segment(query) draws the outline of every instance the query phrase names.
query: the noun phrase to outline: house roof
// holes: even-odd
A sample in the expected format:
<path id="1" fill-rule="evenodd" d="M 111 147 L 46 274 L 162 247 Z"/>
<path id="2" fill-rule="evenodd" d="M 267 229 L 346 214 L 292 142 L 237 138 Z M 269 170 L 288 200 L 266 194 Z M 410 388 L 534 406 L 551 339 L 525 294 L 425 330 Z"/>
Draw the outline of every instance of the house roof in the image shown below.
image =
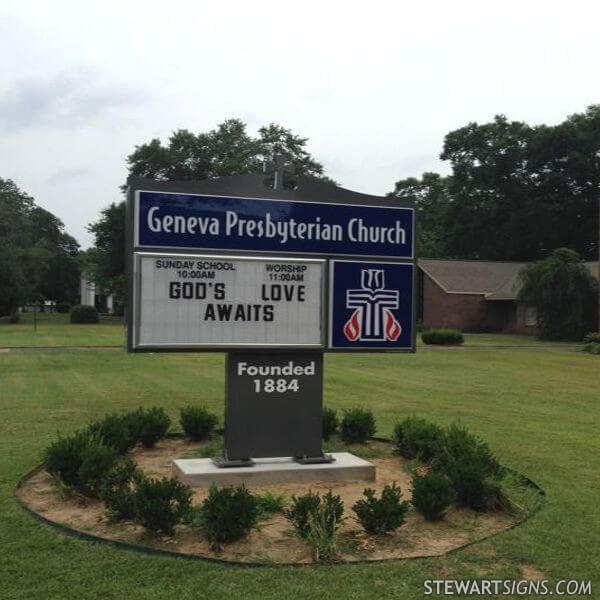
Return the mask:
<path id="1" fill-rule="evenodd" d="M 515 300 L 518 292 L 518 275 L 521 269 L 529 263 L 523 262 L 514 262 L 463 260 L 418 259 L 418 265 L 429 277 L 447 293 L 474 294 L 483 294 L 487 300 Z M 598 275 L 598 262 L 587 262 L 586 266 L 597 279 Z"/>

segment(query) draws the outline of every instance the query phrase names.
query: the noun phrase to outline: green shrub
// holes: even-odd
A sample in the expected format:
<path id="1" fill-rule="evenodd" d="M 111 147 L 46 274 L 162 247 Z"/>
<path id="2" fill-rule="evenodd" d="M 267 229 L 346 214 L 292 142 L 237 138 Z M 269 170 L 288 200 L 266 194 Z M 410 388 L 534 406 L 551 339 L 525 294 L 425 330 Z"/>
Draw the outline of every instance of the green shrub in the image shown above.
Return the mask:
<path id="1" fill-rule="evenodd" d="M 376 430 L 376 426 L 375 419 L 371 410 L 356 407 L 345 411 L 344 412 L 341 424 L 341 437 L 345 442 L 352 443 L 362 443 L 375 434 Z"/>
<path id="2" fill-rule="evenodd" d="M 401 501 L 402 494 L 400 488 L 394 483 L 391 485 L 386 485 L 382 491 L 381 498 L 377 498 L 373 489 L 367 488 L 362 492 L 366 499 L 362 499 L 355 502 L 352 508 L 356 515 L 359 522 L 366 532 L 373 534 L 380 534 L 394 531 L 405 522 L 405 516 L 409 507 L 409 501 Z"/>
<path id="3" fill-rule="evenodd" d="M 78 473 L 79 483 L 79 490 L 87 496 L 94 497 L 99 497 L 102 486 L 108 474 L 118 461 L 119 457 L 118 452 L 113 448 L 104 444 L 102 441 L 96 438 L 91 438 L 89 443 L 84 448 L 81 457 L 81 464 Z"/>
<path id="4" fill-rule="evenodd" d="M 267 491 L 266 493 L 254 495 L 261 515 L 268 515 L 280 512 L 284 512 L 286 504 L 286 497 L 282 494 L 277 494 Z"/>
<path id="5" fill-rule="evenodd" d="M 143 474 L 136 468 L 135 464 L 130 458 L 120 462 L 109 471 L 105 479 L 101 488 L 100 495 L 105 504 L 109 518 L 113 521 L 128 520 L 133 520 L 136 514 L 135 505 L 135 484 L 143 478 Z"/>
<path id="6" fill-rule="evenodd" d="M 476 510 L 485 510 L 498 489 L 498 481 L 504 476 L 504 471 L 488 447 L 487 443 L 458 425 L 454 424 L 445 430 L 444 435 L 443 447 L 437 462 L 436 467 L 448 476 L 457 495 L 458 502 L 462 505 L 468 506 Z"/>
<path id="7" fill-rule="evenodd" d="M 82 431 L 66 437 L 61 437 L 50 445 L 45 451 L 43 461 L 44 466 L 47 471 L 58 479 L 66 486 L 86 496 L 95 497 L 99 495 L 101 486 L 107 474 L 117 462 L 118 454 L 114 448 L 104 445 L 100 439 L 86 431 Z"/>
<path id="8" fill-rule="evenodd" d="M 141 408 L 130 413 L 127 417 L 127 421 L 132 430 L 132 434 L 147 448 L 152 448 L 157 442 L 165 437 L 170 425 L 170 419 L 163 408 L 155 407 L 147 409 Z"/>
<path id="9" fill-rule="evenodd" d="M 192 525 L 198 527 L 203 537 L 207 540 L 214 551 L 219 551 L 223 545 L 237 540 L 248 534 L 257 524 L 260 512 L 259 505 L 256 498 L 244 485 L 236 487 L 226 487 L 219 489 L 213 484 L 210 488 L 209 493 L 198 510 L 194 512 L 194 521 Z"/>
<path id="10" fill-rule="evenodd" d="M 284 512 L 287 519 L 291 522 L 297 535 L 302 538 L 308 537 L 310 519 L 312 515 L 322 512 L 318 519 L 323 519 L 329 530 L 336 530 L 342 522 L 344 507 L 340 496 L 332 494 L 331 490 L 321 498 L 318 493 L 312 493 L 309 489 L 308 493 L 297 497 L 292 495 L 291 507 Z"/>
<path id="11" fill-rule="evenodd" d="M 442 518 L 445 512 L 455 499 L 456 494 L 449 480 L 443 474 L 433 471 L 421 476 L 414 476 L 412 480 L 412 485 L 413 489 L 411 501 L 416 510 L 422 514 L 426 520 L 436 520 Z"/>
<path id="12" fill-rule="evenodd" d="M 65 485 L 70 488 L 77 489 L 79 485 L 79 469 L 81 465 L 83 451 L 89 442 L 90 437 L 87 432 L 78 432 L 72 435 L 64 437 L 60 437 L 49 445 L 44 451 L 43 464 L 46 471 L 58 479 Z"/>
<path id="13" fill-rule="evenodd" d="M 65 302 L 58 302 L 56 305 L 56 312 L 63 314 L 66 314 L 70 312 L 71 306 L 69 302 L 63 301 Z"/>
<path id="14" fill-rule="evenodd" d="M 324 440 L 329 440 L 331 436 L 335 434 L 338 430 L 339 424 L 337 413 L 333 408 L 324 407 L 322 414 L 322 436 Z"/>
<path id="15" fill-rule="evenodd" d="M 102 420 L 91 423 L 88 428 L 89 432 L 99 437 L 106 445 L 111 446 L 116 449 L 119 454 L 124 454 L 135 446 L 138 441 L 138 433 L 132 426 L 132 420 L 129 414 L 110 414 L 105 416 Z"/>
<path id="16" fill-rule="evenodd" d="M 16 312 L 6 316 L 0 316 L 0 324 L 16 324 L 20 322 L 20 313 Z"/>
<path id="17" fill-rule="evenodd" d="M 453 345 L 462 344 L 464 341 L 464 336 L 460 331 L 452 329 L 431 329 L 423 332 L 422 331 L 421 338 L 424 344 L 447 345 Z"/>
<path id="18" fill-rule="evenodd" d="M 590 332 L 584 337 L 584 342 L 589 343 L 593 343 L 600 344 L 600 332 Z"/>
<path id="19" fill-rule="evenodd" d="M 217 416 L 211 413 L 204 406 L 187 406 L 180 409 L 180 424 L 186 436 L 195 441 L 200 441 L 205 439 L 214 429 L 218 422 Z"/>
<path id="20" fill-rule="evenodd" d="M 99 317 L 98 312 L 94 306 L 84 305 L 76 305 L 71 308 L 70 317 L 70 322 L 73 323 L 82 324 L 99 323 Z"/>
<path id="21" fill-rule="evenodd" d="M 296 533 L 300 537 L 305 538 L 308 533 L 308 524 L 310 514 L 320 506 L 321 499 L 318 493 L 312 493 L 309 489 L 308 493 L 297 497 L 292 495 L 291 502 L 291 507 L 284 513 L 286 517 L 291 523 Z"/>
<path id="22" fill-rule="evenodd" d="M 600 354 L 600 343 L 593 342 L 589 342 L 585 344 L 584 349 L 585 351 L 590 353 L 596 355 Z"/>
<path id="23" fill-rule="evenodd" d="M 397 453 L 406 458 L 410 459 L 417 458 L 422 461 L 426 462 L 434 458 L 439 454 L 443 436 L 443 429 L 435 424 L 418 417 L 409 417 L 395 425 L 393 437 Z"/>
<path id="24" fill-rule="evenodd" d="M 191 491 L 189 487 L 172 478 L 157 479 L 143 477 L 137 483 L 134 496 L 136 521 L 150 531 L 169 535 L 173 534 L 175 526 L 179 524 L 187 515 L 191 504 Z"/>

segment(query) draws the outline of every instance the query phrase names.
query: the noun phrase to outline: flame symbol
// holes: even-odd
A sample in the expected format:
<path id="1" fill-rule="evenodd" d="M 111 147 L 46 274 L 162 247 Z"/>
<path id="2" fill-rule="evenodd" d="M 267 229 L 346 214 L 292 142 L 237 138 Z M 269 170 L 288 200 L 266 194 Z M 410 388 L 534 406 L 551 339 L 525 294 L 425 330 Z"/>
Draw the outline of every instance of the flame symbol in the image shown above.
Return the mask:
<path id="1" fill-rule="evenodd" d="M 389 309 L 384 309 L 386 317 L 385 334 L 387 339 L 391 341 L 395 342 L 401 334 L 402 330 L 401 326 L 392 313 Z"/>
<path id="2" fill-rule="evenodd" d="M 360 313 L 361 309 L 357 308 L 353 313 L 349 320 L 345 323 L 343 330 L 344 334 L 349 341 L 353 341 L 357 340 L 360 335 Z"/>
<path id="3" fill-rule="evenodd" d="M 384 279 L 384 271 L 376 269 L 361 269 L 361 284 L 363 289 L 367 289 L 373 291 L 379 290 L 384 288 L 385 284 Z"/>

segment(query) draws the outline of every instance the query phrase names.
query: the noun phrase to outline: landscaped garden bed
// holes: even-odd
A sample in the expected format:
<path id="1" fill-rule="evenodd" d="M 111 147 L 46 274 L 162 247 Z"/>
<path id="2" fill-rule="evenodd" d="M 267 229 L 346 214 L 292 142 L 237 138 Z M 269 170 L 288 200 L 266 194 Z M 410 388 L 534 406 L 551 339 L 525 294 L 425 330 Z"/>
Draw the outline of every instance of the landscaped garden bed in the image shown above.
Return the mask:
<path id="1" fill-rule="evenodd" d="M 334 482 L 256 486 L 249 488 L 188 488 L 172 480 L 172 459 L 211 456 L 219 451 L 222 439 L 214 430 L 215 420 L 201 412 L 188 414 L 187 432 L 204 439 L 195 442 L 181 434 L 165 436 L 168 425 L 160 409 L 121 417 L 122 422 L 136 425 L 135 438 L 144 437 L 144 444 L 118 438 L 120 418 L 114 416 L 84 430 L 84 439 L 92 431 L 91 450 L 82 450 L 89 462 L 78 466 L 79 479 L 66 480 L 65 457 L 69 457 L 69 443 L 84 443 L 75 436 L 57 441 L 53 452 L 47 451 L 44 464 L 54 472 L 53 476 L 42 466 L 23 479 L 16 493 L 23 505 L 46 520 L 90 536 L 165 551 L 240 563 L 285 564 L 305 564 L 317 561 L 346 562 L 439 556 L 517 525 L 539 506 L 542 494 L 534 485 L 501 469 L 501 488 L 488 477 L 481 481 L 464 460 L 454 461 L 451 457 L 473 451 L 494 471 L 496 463 L 483 442 L 457 426 L 442 429 L 418 419 L 407 419 L 397 426 L 394 442 L 372 439 L 350 444 L 331 431 L 326 431 L 326 451 L 349 450 L 376 465 L 376 482 Z M 114 468 L 136 471 L 126 482 L 127 493 L 121 494 Z M 174 508 L 171 522 L 157 522 L 161 501 Z M 108 472 L 103 478 L 81 478 L 90 471 L 89 463 Z M 348 411 L 359 430 L 366 418 L 360 411 Z M 357 428 L 342 422 L 341 434 L 356 436 Z M 62 460 L 63 478 L 56 473 L 57 455 Z M 117 446 L 119 451 L 112 454 L 102 448 Z M 419 499 L 413 499 L 414 488 L 419 487 Z M 367 423 L 363 430 L 372 434 L 372 425 Z M 444 451 L 438 448 L 439 439 L 444 439 Z M 140 414 L 147 426 L 139 427 Z M 104 444 L 109 438 L 114 446 Z"/>

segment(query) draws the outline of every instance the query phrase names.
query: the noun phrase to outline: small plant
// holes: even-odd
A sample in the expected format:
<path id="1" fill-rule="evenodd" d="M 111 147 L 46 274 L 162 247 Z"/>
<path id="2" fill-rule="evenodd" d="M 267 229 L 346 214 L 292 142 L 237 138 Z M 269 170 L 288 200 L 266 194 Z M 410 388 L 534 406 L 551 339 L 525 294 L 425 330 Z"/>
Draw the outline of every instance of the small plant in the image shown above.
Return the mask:
<path id="1" fill-rule="evenodd" d="M 450 480 L 457 495 L 458 502 L 462 505 L 468 506 L 476 510 L 485 510 L 498 492 L 499 486 L 498 481 L 504 476 L 504 471 L 485 442 L 465 429 L 454 424 L 445 430 L 442 450 L 437 461 L 436 468 L 446 474 Z"/>
<path id="2" fill-rule="evenodd" d="M 169 535 L 173 534 L 175 526 L 179 524 L 187 515 L 191 504 L 191 491 L 189 487 L 172 478 L 157 479 L 143 477 L 137 483 L 134 497 L 136 521 L 150 531 Z"/>
<path id="3" fill-rule="evenodd" d="M 318 562 L 320 561 L 329 562 L 333 561 L 338 555 L 338 535 L 337 531 L 340 523 L 336 518 L 335 514 L 331 514 L 326 511 L 324 504 L 309 515 L 307 535 L 306 540 L 311 549 L 313 559 Z"/>
<path id="4" fill-rule="evenodd" d="M 339 423 L 337 413 L 334 409 L 325 407 L 324 406 L 322 416 L 322 436 L 325 441 L 329 440 L 331 436 L 338 432 Z"/>
<path id="5" fill-rule="evenodd" d="M 78 324 L 90 324 L 99 322 L 99 317 L 98 312 L 94 306 L 84 305 L 76 305 L 71 308 L 70 317 L 70 322 Z"/>
<path id="6" fill-rule="evenodd" d="M 82 431 L 66 437 L 60 437 L 45 450 L 43 461 L 44 466 L 47 471 L 62 482 L 65 486 L 86 496 L 95 497 L 99 494 L 100 488 L 106 475 L 118 460 L 118 454 L 114 448 L 104 445 L 100 439 L 86 431 Z"/>
<path id="7" fill-rule="evenodd" d="M 195 441 L 201 441 L 208 437 L 218 423 L 218 417 L 211 413 L 203 406 L 187 406 L 180 409 L 180 423 L 183 430 L 187 437 Z"/>
<path id="8" fill-rule="evenodd" d="M 157 442 L 165 437 L 170 425 L 170 419 L 163 408 L 155 407 L 148 409 L 141 408 L 129 414 L 127 418 L 136 436 L 145 448 L 153 448 Z"/>
<path id="9" fill-rule="evenodd" d="M 220 436 L 215 436 L 210 441 L 188 451 L 181 455 L 181 458 L 210 458 L 222 455 L 224 447 L 224 439 Z"/>
<path id="10" fill-rule="evenodd" d="M 366 532 L 373 534 L 381 534 L 391 532 L 401 526 L 405 521 L 405 516 L 409 507 L 409 501 L 401 501 L 402 494 L 400 488 L 394 483 L 391 485 L 386 485 L 382 491 L 381 498 L 377 498 L 373 489 L 367 487 L 363 492 L 364 498 L 355 502 L 352 508 L 356 515 L 359 522 Z"/>
<path id="11" fill-rule="evenodd" d="M 409 459 L 417 458 L 424 462 L 427 462 L 439 454 L 443 436 L 443 429 L 435 424 L 417 417 L 409 417 L 396 424 L 393 437 L 397 453 L 402 456 Z"/>
<path id="12" fill-rule="evenodd" d="M 344 412 L 341 424 L 341 437 L 345 442 L 352 443 L 364 443 L 367 439 L 375 434 L 376 430 L 376 426 L 375 419 L 371 410 L 355 407 Z"/>
<path id="13" fill-rule="evenodd" d="M 217 488 L 213 483 L 207 497 L 199 508 L 192 513 L 192 525 L 198 528 L 203 536 L 210 544 L 213 551 L 220 551 L 223 545 L 237 540 L 248 534 L 252 528 L 256 526 L 260 513 L 259 504 L 255 496 L 249 492 L 245 486 Z"/>
<path id="14" fill-rule="evenodd" d="M 143 478 L 143 474 L 137 469 L 135 464 L 130 458 L 119 463 L 110 470 L 105 479 L 101 488 L 100 495 L 105 504 L 109 518 L 113 521 L 128 520 L 133 520 L 136 514 L 135 505 L 135 484 Z"/>
<path id="15" fill-rule="evenodd" d="M 111 446 L 116 449 L 119 454 L 124 454 L 136 445 L 137 441 L 137 432 L 132 429 L 130 416 L 126 415 L 109 414 L 100 421 L 92 422 L 88 428 L 89 432 L 99 437 L 106 445 Z"/>
<path id="16" fill-rule="evenodd" d="M 295 532 L 300 538 L 305 538 L 308 533 L 308 524 L 310 514 L 320 506 L 321 499 L 318 493 L 312 493 L 309 489 L 308 493 L 297 497 L 292 495 L 291 503 L 291 507 L 283 513 L 293 526 Z"/>
<path id="17" fill-rule="evenodd" d="M 443 517 L 444 513 L 456 498 L 456 494 L 450 482 L 443 474 L 436 472 L 430 472 L 422 476 L 417 476 L 413 477 L 412 484 L 413 489 L 411 502 L 415 509 L 423 515 L 426 520 L 437 520 Z"/>
<path id="18" fill-rule="evenodd" d="M 464 336 L 460 331 L 452 329 L 432 329 L 422 332 L 421 337 L 423 343 L 435 345 L 456 345 L 464 343 Z"/>
<path id="19" fill-rule="evenodd" d="M 260 514 L 264 516 L 280 512 L 284 512 L 286 504 L 286 497 L 282 494 L 275 494 L 268 491 L 266 492 L 255 496 L 258 506 Z"/>

